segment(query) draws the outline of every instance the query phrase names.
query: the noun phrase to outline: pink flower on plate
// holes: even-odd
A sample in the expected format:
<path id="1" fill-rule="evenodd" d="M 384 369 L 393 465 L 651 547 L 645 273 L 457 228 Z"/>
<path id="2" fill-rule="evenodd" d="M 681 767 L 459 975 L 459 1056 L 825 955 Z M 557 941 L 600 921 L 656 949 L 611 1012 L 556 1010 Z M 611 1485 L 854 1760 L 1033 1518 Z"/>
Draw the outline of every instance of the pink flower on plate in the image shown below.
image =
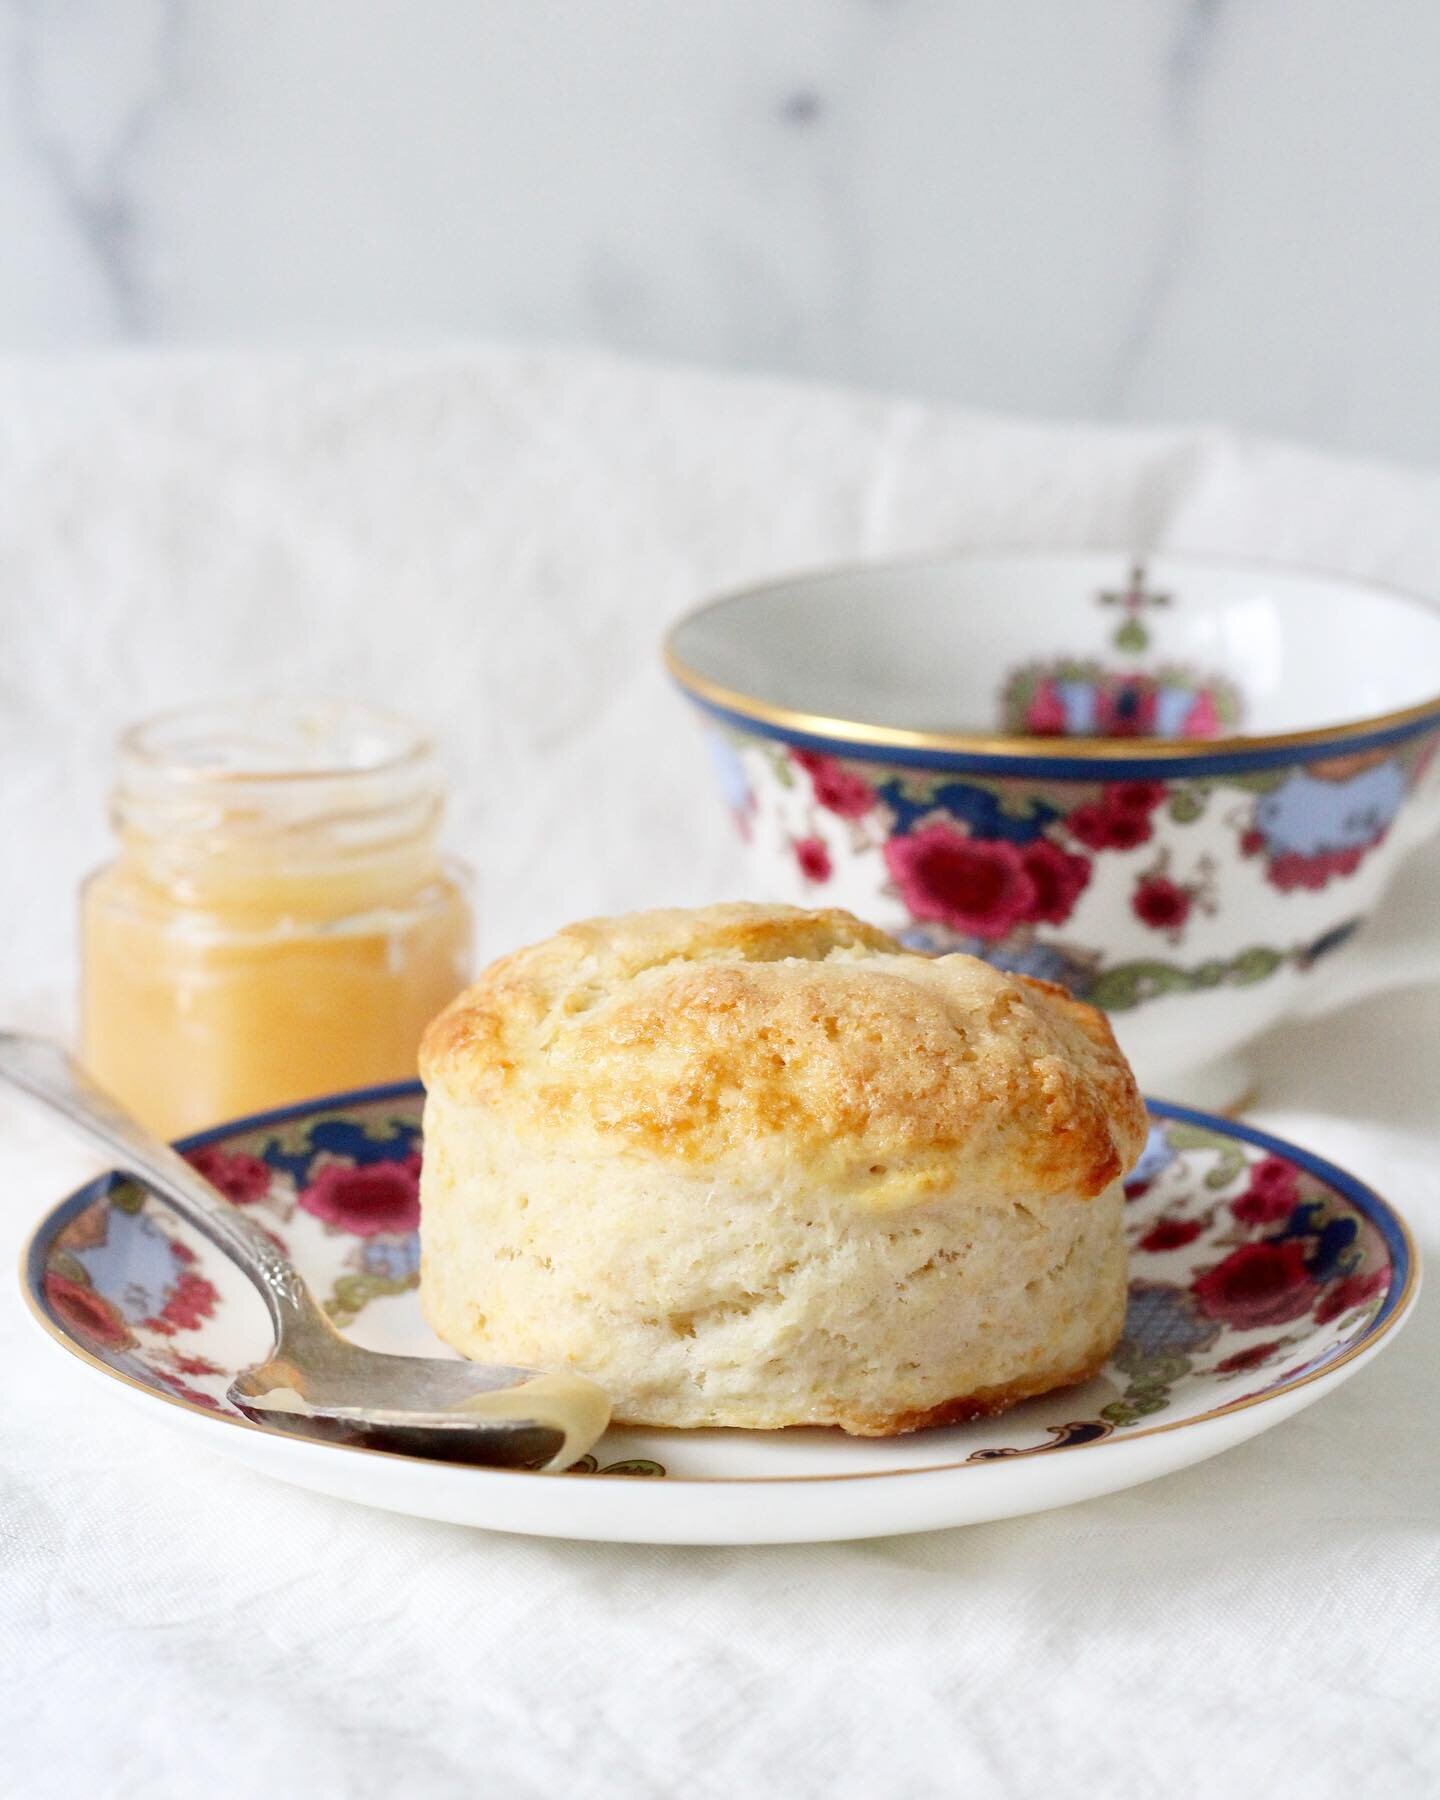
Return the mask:
<path id="1" fill-rule="evenodd" d="M 869 812 L 876 803 L 874 794 L 868 782 L 830 755 L 797 749 L 792 751 L 793 760 L 810 774 L 815 798 L 822 807 L 840 817 L 857 818 Z"/>
<path id="2" fill-rule="evenodd" d="M 200 1174 L 234 1203 L 244 1205 L 264 1199 L 270 1190 L 273 1171 L 264 1160 L 246 1153 L 229 1151 L 211 1144 L 186 1152 L 186 1159 Z"/>
<path id="3" fill-rule="evenodd" d="M 1240 1246 L 1193 1282 L 1193 1291 L 1203 1312 L 1238 1329 L 1249 1330 L 1285 1323 L 1309 1313 L 1316 1300 L 1317 1285 L 1305 1265 L 1303 1247 L 1295 1239 L 1282 1242 L 1256 1242 Z"/>
<path id="4" fill-rule="evenodd" d="M 369 1237 L 381 1232 L 407 1233 L 418 1228 L 420 1214 L 418 1185 L 419 1159 L 413 1156 L 403 1163 L 380 1162 L 357 1166 L 335 1163 L 325 1164 L 298 1197 L 299 1206 L 336 1229 L 358 1237 Z"/>
<path id="5" fill-rule="evenodd" d="M 1159 1253 L 1186 1246 L 1199 1237 L 1205 1228 L 1202 1221 L 1188 1219 L 1160 1218 L 1139 1241 L 1139 1249 L 1153 1253 Z"/>
<path id="6" fill-rule="evenodd" d="M 1277 1156 L 1266 1156 L 1251 1167 L 1246 1191 L 1231 1202 L 1231 1212 L 1242 1223 L 1257 1225 L 1277 1223 L 1287 1219 L 1299 1201 L 1298 1173 L 1290 1163 Z"/>
<path id="7" fill-rule="evenodd" d="M 44 1288 L 47 1301 L 57 1316 L 82 1338 L 110 1349 L 124 1349 L 134 1345 L 135 1339 L 118 1310 L 91 1287 L 51 1271 L 44 1277 Z"/>
<path id="8" fill-rule="evenodd" d="M 1390 1269 L 1386 1265 L 1363 1274 L 1353 1274 L 1334 1282 L 1325 1289 L 1313 1315 L 1317 1324 L 1324 1325 L 1346 1313 L 1367 1303 L 1385 1290 L 1390 1280 Z"/>
<path id="9" fill-rule="evenodd" d="M 173 1376 L 162 1375 L 161 1379 L 166 1387 L 178 1397 L 192 1404 L 216 1411 L 220 1411 L 220 1403 L 212 1397 Z"/>
<path id="10" fill-rule="evenodd" d="M 793 847 L 798 865 L 804 878 L 810 883 L 822 883 L 830 879 L 833 872 L 832 860 L 825 844 L 818 836 L 796 840 Z"/>
<path id="11" fill-rule="evenodd" d="M 962 934 L 993 940 L 1003 938 L 1015 925 L 1030 916 L 1038 895 L 1019 848 L 1008 842 L 970 839 L 949 824 L 937 822 L 905 836 L 890 839 L 883 848 L 886 864 L 915 920 L 937 921 Z"/>
<path id="12" fill-rule="evenodd" d="M 1240 1350 L 1218 1362 L 1215 1367 L 1217 1373 L 1227 1374 L 1252 1370 L 1266 1363 L 1283 1346 L 1280 1340 L 1271 1340 Z"/>
<path id="13" fill-rule="evenodd" d="M 169 1292 L 158 1314 L 143 1321 L 143 1327 L 167 1336 L 174 1335 L 178 1330 L 198 1330 L 204 1321 L 213 1315 L 219 1294 L 212 1283 L 192 1269 L 185 1269 Z"/>

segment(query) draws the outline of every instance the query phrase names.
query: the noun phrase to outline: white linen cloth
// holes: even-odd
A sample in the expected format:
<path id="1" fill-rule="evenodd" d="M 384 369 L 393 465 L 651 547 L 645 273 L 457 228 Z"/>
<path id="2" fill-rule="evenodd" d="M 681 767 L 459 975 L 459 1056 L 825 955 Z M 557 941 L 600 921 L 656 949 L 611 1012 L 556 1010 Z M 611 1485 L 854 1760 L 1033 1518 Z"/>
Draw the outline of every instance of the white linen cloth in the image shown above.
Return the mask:
<path id="1" fill-rule="evenodd" d="M 1115 1497 L 1014 1522 L 848 1546 L 686 1550 L 530 1541 L 393 1517 L 289 1489 L 203 1453 L 41 1343 L 11 1295 L 0 1298 L 5 1430 L 0 1442 L 0 1791 L 21 1796 L 475 1795 L 822 1796 L 1430 1795 L 1440 1790 L 1440 1315 L 1431 1297 L 1393 1348 L 1331 1400 L 1217 1461 Z M 1378 576 L 1440 595 L 1440 476 L 1339 461 L 1212 431 L 1085 430 L 987 419 L 906 403 L 547 352 L 293 360 L 131 359 L 0 370 L 0 1020 L 65 1027 L 76 880 L 104 852 L 103 795 L 115 726 L 159 707 L 223 692 L 281 688 L 365 693 L 436 724 L 457 789 L 449 837 L 477 865 L 486 956 L 586 912 L 741 892 L 744 880 L 693 729 L 660 672 L 655 644 L 666 620 L 715 588 L 818 561 L 969 544 L 1129 545 L 1247 552 Z M 1260 1122 L 1332 1156 L 1397 1200 L 1431 1250 L 1440 1249 L 1440 988 L 1422 987 L 1278 1033 L 1265 1048 Z M 40 1210 L 97 1167 L 36 1115 L 0 1102 L 0 1254 L 9 1266 Z"/>

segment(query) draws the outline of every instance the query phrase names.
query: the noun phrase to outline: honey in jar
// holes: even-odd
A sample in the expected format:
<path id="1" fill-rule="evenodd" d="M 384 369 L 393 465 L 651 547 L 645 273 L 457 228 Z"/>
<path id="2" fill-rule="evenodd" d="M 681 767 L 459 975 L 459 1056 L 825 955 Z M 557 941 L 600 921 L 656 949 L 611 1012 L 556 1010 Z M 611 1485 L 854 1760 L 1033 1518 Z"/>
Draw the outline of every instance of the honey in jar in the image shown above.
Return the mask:
<path id="1" fill-rule="evenodd" d="M 230 1118 L 339 1090 L 413 1077 L 422 1029 L 468 979 L 472 944 L 468 873 L 438 848 L 443 792 L 433 751 L 415 729 L 382 711 L 351 702 L 272 701 L 186 710 L 138 725 L 123 736 L 112 812 L 119 854 L 87 882 L 82 893 L 82 1053 L 93 1074 L 157 1132 L 173 1137 Z"/>

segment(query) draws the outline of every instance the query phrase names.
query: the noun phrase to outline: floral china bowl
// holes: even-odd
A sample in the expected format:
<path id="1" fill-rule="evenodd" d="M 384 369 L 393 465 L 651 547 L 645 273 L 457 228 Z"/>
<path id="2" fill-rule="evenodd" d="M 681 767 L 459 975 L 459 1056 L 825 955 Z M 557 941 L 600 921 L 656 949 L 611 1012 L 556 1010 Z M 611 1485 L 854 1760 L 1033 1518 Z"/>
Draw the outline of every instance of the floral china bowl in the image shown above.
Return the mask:
<path id="1" fill-rule="evenodd" d="M 1419 1273 L 1405 1226 L 1381 1198 L 1332 1165 L 1243 1125 L 1152 1102 L 1150 1139 L 1126 1189 L 1131 1286 L 1124 1335 L 1098 1378 L 988 1419 L 893 1439 L 855 1440 L 834 1431 L 644 1432 L 612 1429 L 568 1477 L 474 1468 L 301 1439 L 239 1416 L 226 1397 L 232 1375 L 267 1352 L 270 1329 L 259 1295 L 211 1244 L 130 1182 L 107 1176 L 57 1204 L 34 1235 L 21 1273 L 28 1301 L 43 1330 L 119 1396 L 196 1433 L 195 1442 L 304 1487 L 431 1518 L 550 1535 L 642 1541 L 750 1543 L 864 1536 L 1011 1516 L 1115 1491 L 1195 1463 L 1262 1431 L 1330 1391 L 1384 1347 L 1414 1301 Z M 192 1161 L 285 1247 L 341 1329 L 374 1349 L 448 1356 L 424 1324 L 417 1302 L 421 1089 L 409 1084 L 319 1100 L 213 1130 L 185 1146 Z"/>
<path id="2" fill-rule="evenodd" d="M 1006 968 L 1056 981 L 1107 1010 L 1144 1086 L 1211 1106 L 1234 1105 L 1250 1085 L 1244 1046 L 1284 1016 L 1333 1004 L 1367 982 L 1335 980 L 1336 968 L 1364 966 L 1351 944 L 1404 853 L 1440 819 L 1440 615 L 1415 598 L 1349 579 L 1196 557 L 1010 552 L 826 572 L 761 586 L 711 603 L 677 624 L 667 640 L 667 663 L 704 718 L 722 792 L 748 848 L 754 891 L 767 898 L 844 905 L 926 952 L 970 951 Z"/>

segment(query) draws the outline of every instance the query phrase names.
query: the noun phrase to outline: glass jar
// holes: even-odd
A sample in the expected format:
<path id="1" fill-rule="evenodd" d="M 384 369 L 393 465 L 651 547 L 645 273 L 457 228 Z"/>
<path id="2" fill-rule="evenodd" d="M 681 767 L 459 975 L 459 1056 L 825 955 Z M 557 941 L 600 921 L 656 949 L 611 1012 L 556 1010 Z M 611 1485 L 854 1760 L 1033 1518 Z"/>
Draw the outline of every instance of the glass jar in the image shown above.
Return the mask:
<path id="1" fill-rule="evenodd" d="M 111 813 L 120 851 L 82 890 L 82 1055 L 97 1078 L 157 1131 L 173 1137 L 222 1120 L 351 1087 L 412 1077 L 424 1025 L 466 984 L 472 955 L 468 871 L 438 851 L 444 792 L 430 745 L 405 722 L 356 702 L 278 701 L 191 709 L 150 720 L 123 735 Z"/>

